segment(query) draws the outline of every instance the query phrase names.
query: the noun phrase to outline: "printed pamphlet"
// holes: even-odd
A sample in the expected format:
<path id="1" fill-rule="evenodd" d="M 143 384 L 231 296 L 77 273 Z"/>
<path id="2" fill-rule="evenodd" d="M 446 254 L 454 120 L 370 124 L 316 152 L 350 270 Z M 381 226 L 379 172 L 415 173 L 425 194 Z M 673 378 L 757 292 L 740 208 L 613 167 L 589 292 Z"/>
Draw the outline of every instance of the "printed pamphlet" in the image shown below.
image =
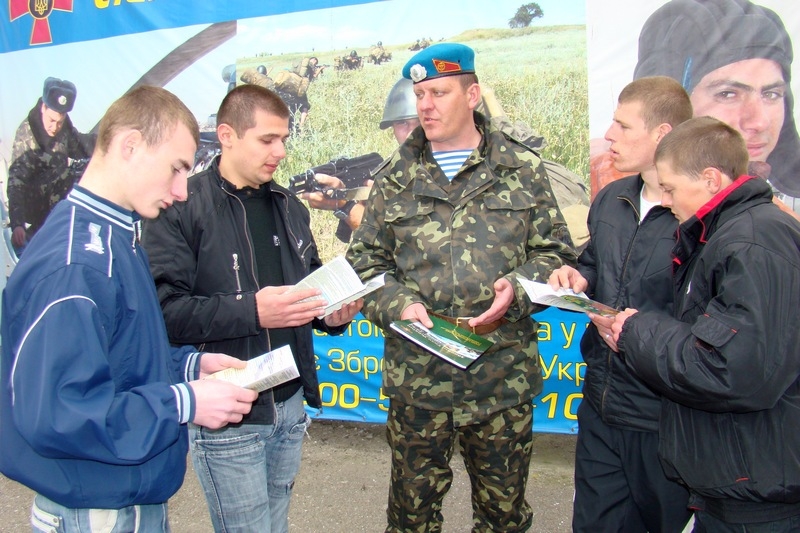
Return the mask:
<path id="1" fill-rule="evenodd" d="M 290 346 L 286 345 L 247 361 L 247 366 L 243 368 L 228 368 L 214 373 L 206 377 L 206 379 L 217 379 L 227 381 L 239 386 L 261 392 L 291 380 L 300 376 Z"/>
<path id="2" fill-rule="evenodd" d="M 578 294 L 567 288 L 562 288 L 556 291 L 551 288 L 549 284 L 535 282 L 519 276 L 517 278 L 522 286 L 533 303 L 561 308 L 567 310 L 588 313 L 592 313 L 603 316 L 612 317 L 620 311 L 618 310 L 589 298 L 582 292 Z"/>
<path id="3" fill-rule="evenodd" d="M 430 330 L 417 321 L 407 320 L 392 321 L 390 327 L 399 334 L 443 359 L 462 369 L 466 369 L 478 359 L 493 343 L 487 339 L 450 323 L 437 317 L 428 315 L 434 325 Z"/>
<path id="4" fill-rule="evenodd" d="M 320 267 L 295 285 L 289 292 L 293 292 L 301 289 L 316 288 L 322 290 L 322 295 L 315 299 L 325 299 L 328 303 L 325 309 L 325 317 L 336 311 L 346 304 L 352 302 L 377 289 L 384 285 L 384 273 L 362 283 L 357 274 L 342 255 L 337 257 Z"/>

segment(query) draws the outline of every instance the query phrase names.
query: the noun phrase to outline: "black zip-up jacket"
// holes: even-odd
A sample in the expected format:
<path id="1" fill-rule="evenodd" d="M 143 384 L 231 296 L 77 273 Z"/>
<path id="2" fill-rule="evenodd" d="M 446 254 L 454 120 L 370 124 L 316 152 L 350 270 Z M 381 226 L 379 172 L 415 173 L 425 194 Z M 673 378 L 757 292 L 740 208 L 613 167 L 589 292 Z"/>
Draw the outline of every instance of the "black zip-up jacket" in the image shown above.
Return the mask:
<path id="1" fill-rule="evenodd" d="M 266 331 L 260 326 L 257 316 L 255 293 L 259 290 L 257 269 L 244 206 L 234 193 L 233 185 L 221 178 L 217 157 L 208 168 L 189 179 L 187 202 L 177 202 L 154 220 L 145 222 L 142 243 L 148 253 L 170 340 L 173 344 L 197 346 L 203 352 L 222 352 L 247 361 L 271 349 Z M 310 220 L 308 209 L 289 191 L 273 181 L 261 186 L 269 188 L 276 208 L 278 229 L 287 244 L 281 247 L 281 259 L 285 284 L 295 284 L 322 264 L 309 226 Z M 294 328 L 297 350 L 295 354 L 306 401 L 312 407 L 319 408 L 321 404 L 313 350 L 312 327 L 331 334 L 340 334 L 347 326 L 330 328 L 319 318 L 310 324 Z M 272 390 L 261 393 L 243 423 L 272 424 L 275 412 Z"/>
<path id="2" fill-rule="evenodd" d="M 619 309 L 631 308 L 672 313 L 671 251 L 674 244 L 677 221 L 670 211 L 660 206 L 653 206 L 640 225 L 640 192 L 644 184 L 640 175 L 632 175 L 608 184 L 598 194 L 591 206 L 588 218 L 591 240 L 579 257 L 577 269 L 589 283 L 587 294 L 591 298 Z M 657 431 L 661 404 L 659 396 L 631 372 L 600 336 L 595 326 L 591 323 L 581 340 L 581 352 L 586 365 L 583 389 L 584 397 L 607 424 L 634 430 Z"/>
<path id="3" fill-rule="evenodd" d="M 618 344 L 629 366 L 665 397 L 661 419 L 659 452 L 667 476 L 683 481 L 709 514 L 732 523 L 765 522 L 800 515 L 800 232 L 800 224 L 773 204 L 769 185 L 760 179 L 743 176 L 716 196 L 679 228 L 679 238 L 674 250 L 676 295 L 674 317 L 659 313 L 639 312 L 626 320 Z"/>

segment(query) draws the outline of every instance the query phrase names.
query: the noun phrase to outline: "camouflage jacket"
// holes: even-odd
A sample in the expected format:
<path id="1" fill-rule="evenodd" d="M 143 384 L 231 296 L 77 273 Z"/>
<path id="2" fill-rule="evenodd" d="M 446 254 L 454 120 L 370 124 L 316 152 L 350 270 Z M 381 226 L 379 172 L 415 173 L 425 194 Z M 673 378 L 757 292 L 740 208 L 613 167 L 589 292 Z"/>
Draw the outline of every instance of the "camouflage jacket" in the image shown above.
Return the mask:
<path id="1" fill-rule="evenodd" d="M 86 161 L 90 157 L 94 142 L 93 136 L 81 133 L 76 130 L 67 116 L 61 130 L 52 138 L 45 133 L 41 121 L 41 99 L 17 129 L 12 149 L 12 158 L 8 173 L 7 196 L 8 194 L 10 228 L 31 224 L 27 231 L 28 239 L 37 231 L 57 202 L 64 198 L 82 173 Z"/>
<path id="2" fill-rule="evenodd" d="M 386 272 L 385 288 L 366 296 L 363 314 L 383 329 L 386 335 L 384 357 L 383 392 L 389 397 L 421 408 L 452 412 L 456 426 L 480 421 L 491 413 L 529 401 L 541 391 L 542 381 L 537 342 L 537 326 L 530 313 L 537 311 L 515 280 L 516 275 L 545 282 L 552 270 L 566 264 L 574 264 L 576 259 L 565 224 L 554 199 L 541 160 L 528 148 L 503 134 L 476 112 L 475 119 L 483 139 L 450 184 L 435 162 L 421 128 L 417 128 L 402 146 L 377 171 L 362 223 L 355 232 L 346 256 L 363 280 Z M 508 322 L 487 336 L 495 345 L 465 372 L 391 333 L 389 326 L 410 303 L 421 302 L 430 311 L 456 317 L 477 316 L 489 308 L 494 298 L 493 283 L 504 276 L 515 286 L 516 299 L 505 315 Z"/>

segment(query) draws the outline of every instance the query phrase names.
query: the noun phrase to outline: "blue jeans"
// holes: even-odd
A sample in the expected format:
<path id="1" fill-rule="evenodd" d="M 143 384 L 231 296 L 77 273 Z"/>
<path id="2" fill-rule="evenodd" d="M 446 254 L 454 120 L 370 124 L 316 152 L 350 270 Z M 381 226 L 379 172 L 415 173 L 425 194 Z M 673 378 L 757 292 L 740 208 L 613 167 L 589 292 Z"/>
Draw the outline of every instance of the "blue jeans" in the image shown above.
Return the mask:
<path id="1" fill-rule="evenodd" d="M 288 531 L 288 517 L 291 494 L 300 465 L 303 437 L 310 423 L 304 409 L 302 389 L 289 399 L 276 405 L 275 425 L 243 425 L 215 430 L 194 426 L 190 430 L 191 453 L 195 471 L 203 488 L 210 512 L 215 532 L 244 533 L 284 533 Z"/>
<path id="2" fill-rule="evenodd" d="M 37 494 L 34 499 L 31 516 L 32 531 L 46 533 L 92 533 L 96 532 L 113 533 L 170 533 L 168 521 L 167 504 L 137 505 L 116 509 L 76 509 L 65 507 Z"/>

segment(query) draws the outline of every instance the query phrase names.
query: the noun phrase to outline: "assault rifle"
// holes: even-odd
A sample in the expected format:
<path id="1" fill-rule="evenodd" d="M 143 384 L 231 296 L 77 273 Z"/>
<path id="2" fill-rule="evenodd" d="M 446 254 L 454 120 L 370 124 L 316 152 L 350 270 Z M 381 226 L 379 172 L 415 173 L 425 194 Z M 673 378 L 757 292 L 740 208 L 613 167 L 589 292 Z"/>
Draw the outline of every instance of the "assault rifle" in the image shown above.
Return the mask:
<path id="1" fill-rule="evenodd" d="M 364 184 L 374 169 L 382 162 L 383 158 L 375 152 L 351 158 L 335 158 L 324 164 L 313 167 L 290 178 L 289 188 L 293 193 L 298 194 L 309 192 L 321 192 L 330 199 L 357 200 L 365 200 L 368 193 Z M 317 173 L 335 176 L 343 182 L 344 188 L 338 189 L 327 187 L 320 184 L 315 177 Z"/>

